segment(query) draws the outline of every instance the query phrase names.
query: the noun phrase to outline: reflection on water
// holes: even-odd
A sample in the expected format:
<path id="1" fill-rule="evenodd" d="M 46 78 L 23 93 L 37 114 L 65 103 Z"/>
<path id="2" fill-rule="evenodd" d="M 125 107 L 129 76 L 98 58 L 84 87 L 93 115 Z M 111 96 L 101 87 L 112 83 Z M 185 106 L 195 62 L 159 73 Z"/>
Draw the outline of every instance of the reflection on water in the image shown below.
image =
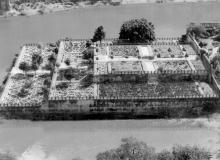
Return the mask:
<path id="1" fill-rule="evenodd" d="M 84 160 L 94 160 L 96 155 L 99 153 L 119 146 L 121 138 L 130 137 L 135 137 L 156 148 L 157 152 L 166 149 L 170 149 L 174 144 L 193 145 L 197 144 L 208 148 L 214 153 L 220 146 L 218 142 L 218 133 L 214 130 L 206 128 L 206 124 L 202 123 L 194 123 L 191 121 L 163 120 L 125 120 L 123 121 L 84 121 L 62 122 L 44 122 L 16 121 L 7 121 L 0 125 L 0 143 L 1 149 L 10 151 L 17 154 L 21 160 L 44 160 L 70 160 L 74 158 L 81 158 Z"/>

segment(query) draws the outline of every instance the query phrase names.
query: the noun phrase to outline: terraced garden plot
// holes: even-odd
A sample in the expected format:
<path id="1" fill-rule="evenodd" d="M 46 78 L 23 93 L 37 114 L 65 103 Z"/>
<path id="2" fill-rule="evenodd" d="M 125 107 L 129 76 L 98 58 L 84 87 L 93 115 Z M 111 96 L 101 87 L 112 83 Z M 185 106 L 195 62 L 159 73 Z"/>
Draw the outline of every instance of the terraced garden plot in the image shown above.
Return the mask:
<path id="1" fill-rule="evenodd" d="M 95 50 L 99 51 L 95 53 L 97 54 L 95 55 L 100 56 L 106 56 L 108 54 L 107 49 L 107 47 L 100 47 Z"/>
<path id="2" fill-rule="evenodd" d="M 64 45 L 64 51 L 67 52 L 80 53 L 84 51 L 86 47 L 86 41 L 63 41 Z"/>
<path id="3" fill-rule="evenodd" d="M 116 61 L 112 62 L 109 62 L 111 66 L 111 71 L 112 73 L 116 72 L 131 71 L 142 71 L 143 69 L 142 70 L 142 65 L 140 61 Z"/>
<path id="4" fill-rule="evenodd" d="M 94 73 L 99 74 L 107 74 L 108 72 L 107 62 L 96 62 L 94 65 L 94 71 L 95 69 Z"/>
<path id="5" fill-rule="evenodd" d="M 77 82 L 70 82 L 68 83 L 67 81 L 67 88 L 61 89 L 55 87 L 55 88 L 50 91 L 50 97 L 67 98 L 80 98 L 93 97 L 94 95 L 94 84 L 87 86 L 86 87 Z M 61 81 L 60 83 L 56 83 L 56 86 L 61 83 L 62 83 Z"/>
<path id="6" fill-rule="evenodd" d="M 181 71 L 183 71 L 183 70 L 187 71 L 191 70 L 191 68 L 186 60 L 172 60 L 168 61 L 154 61 L 154 65 L 158 67 L 156 68 L 162 68 L 164 70 Z"/>
<path id="7" fill-rule="evenodd" d="M 158 58 L 160 57 L 161 58 L 166 58 L 174 57 L 178 58 L 176 57 L 180 58 L 183 57 L 183 54 L 179 46 L 177 45 L 151 45 L 152 49 L 154 53 L 154 56 L 155 54 Z M 159 55 L 159 57 L 157 56 Z"/>
<path id="8" fill-rule="evenodd" d="M 35 54 L 43 55 L 41 54 L 41 50 L 37 45 L 33 45 L 31 46 L 23 46 L 25 47 L 23 51 L 18 59 L 17 67 L 19 67 L 19 66 L 21 62 L 25 62 L 29 65 L 33 64 L 32 63 L 32 56 Z"/>
<path id="9" fill-rule="evenodd" d="M 2 103 L 5 103 L 9 105 L 18 104 L 22 105 L 23 104 L 32 104 L 41 103 L 43 100 L 43 93 L 42 89 L 44 80 L 45 79 L 37 76 L 31 77 L 29 77 L 22 75 L 19 76 L 12 76 L 9 80 L 3 95 L 2 96 Z"/>
<path id="10" fill-rule="evenodd" d="M 196 53 L 194 49 L 193 49 L 191 45 L 182 45 L 183 49 L 183 51 L 184 51 L 189 55 L 196 55 Z"/>
<path id="11" fill-rule="evenodd" d="M 114 46 L 109 46 L 110 56 L 118 56 L 127 57 L 129 56 L 138 57 L 138 55 L 139 55 L 137 46 L 133 45 L 112 45 Z"/>
<path id="12" fill-rule="evenodd" d="M 65 53 L 63 54 L 62 55 L 61 61 L 64 63 L 65 63 L 67 59 L 69 60 L 70 64 L 70 66 L 74 65 L 75 66 L 78 62 L 76 61 L 79 61 L 78 55 L 80 54 L 74 53 Z"/>
<path id="13" fill-rule="evenodd" d="M 69 80 L 65 78 L 65 74 L 68 74 L 72 82 L 73 81 L 78 81 L 87 75 L 87 71 L 85 70 L 83 70 L 75 68 L 70 70 L 72 71 L 70 72 L 67 71 L 69 70 L 59 70 L 58 73 L 57 77 L 57 81 L 67 81 Z"/>
<path id="14" fill-rule="evenodd" d="M 206 70 L 201 60 L 190 60 L 190 61 L 193 65 L 196 71 L 197 70 Z"/>
<path id="15" fill-rule="evenodd" d="M 184 96 L 188 97 L 195 96 L 200 96 L 201 94 L 199 91 L 198 86 L 194 83 L 196 82 L 179 82 L 177 83 L 118 83 L 100 84 L 99 87 L 99 96 L 102 97 L 112 97 L 119 98 L 124 97 L 128 98 L 139 97 L 167 97 Z"/>

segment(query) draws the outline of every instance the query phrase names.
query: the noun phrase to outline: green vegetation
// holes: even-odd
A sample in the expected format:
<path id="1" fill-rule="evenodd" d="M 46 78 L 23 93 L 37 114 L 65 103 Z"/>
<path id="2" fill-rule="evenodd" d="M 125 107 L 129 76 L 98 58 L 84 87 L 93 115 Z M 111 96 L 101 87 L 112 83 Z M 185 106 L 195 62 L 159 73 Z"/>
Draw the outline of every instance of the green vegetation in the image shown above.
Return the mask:
<path id="1" fill-rule="evenodd" d="M 57 90 L 58 89 L 62 89 L 60 90 L 68 88 L 68 83 L 64 82 L 62 82 L 56 85 Z"/>
<path id="2" fill-rule="evenodd" d="M 94 49 L 90 47 L 91 48 L 89 48 L 84 51 L 83 51 L 82 55 L 83 53 L 83 59 L 89 60 L 93 60 L 94 54 Z"/>
<path id="3" fill-rule="evenodd" d="M 18 92 L 17 96 L 21 98 L 25 98 L 24 97 L 28 96 L 29 92 L 24 88 L 23 88 Z"/>
<path id="4" fill-rule="evenodd" d="M 100 42 L 105 38 L 105 34 L 104 27 L 102 26 L 100 26 L 95 30 L 94 35 L 92 39 L 93 43 L 94 42 L 100 41 Z"/>
<path id="5" fill-rule="evenodd" d="M 125 22 L 121 27 L 119 35 L 119 39 L 124 40 L 128 40 L 130 42 L 138 43 L 147 42 L 151 42 L 156 39 L 155 38 L 154 25 L 150 22 L 143 18 L 139 19 L 133 19 Z"/>
<path id="6" fill-rule="evenodd" d="M 16 160 L 15 156 L 10 153 L 0 153 L 0 159 L 3 160 Z"/>
<path id="7" fill-rule="evenodd" d="M 65 62 L 65 64 L 69 66 L 70 64 L 70 59 L 66 59 Z"/>
<path id="8" fill-rule="evenodd" d="M 19 66 L 19 69 L 23 70 L 21 71 L 28 72 L 26 71 L 30 70 L 30 66 L 25 62 L 21 62 Z"/>
<path id="9" fill-rule="evenodd" d="M 32 68 L 33 70 L 37 70 L 38 69 L 40 64 L 43 62 L 43 58 L 38 54 L 33 54 L 32 57 Z"/>
<path id="10" fill-rule="evenodd" d="M 131 160 L 210 160 L 211 158 L 210 154 L 206 149 L 196 146 L 190 147 L 192 146 L 185 146 L 177 145 L 173 146 L 172 150 L 170 151 L 165 150 L 161 152 L 157 153 L 154 148 L 149 146 L 145 143 L 141 141 L 139 141 L 133 138 L 125 138 L 121 139 L 122 143 L 118 148 L 109 150 L 105 152 L 101 153 L 98 154 L 96 158 L 98 160 L 126 160 L 124 159 Z"/>

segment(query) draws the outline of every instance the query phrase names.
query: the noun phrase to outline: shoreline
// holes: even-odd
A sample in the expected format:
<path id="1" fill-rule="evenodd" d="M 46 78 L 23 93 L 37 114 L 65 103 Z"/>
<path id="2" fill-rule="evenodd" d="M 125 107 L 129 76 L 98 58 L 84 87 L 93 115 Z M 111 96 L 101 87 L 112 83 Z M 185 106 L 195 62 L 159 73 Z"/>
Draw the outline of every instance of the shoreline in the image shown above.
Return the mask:
<path id="1" fill-rule="evenodd" d="M 12 3 L 9 11 L 7 11 L 2 15 L 0 15 L 0 18 L 4 18 L 20 16 L 26 16 L 41 15 L 54 13 L 64 11 L 70 11 L 74 9 L 81 9 L 94 8 L 98 8 L 112 6 L 112 7 L 117 6 L 145 4 L 169 4 L 174 3 L 178 4 L 185 3 L 217 3 L 220 1 L 216 0 L 112 0 L 111 2 L 107 3 L 106 3 L 99 1 L 93 4 L 89 4 L 89 2 L 69 3 L 47 3 L 43 2 L 29 3 L 23 3 L 19 5 L 17 4 Z"/>

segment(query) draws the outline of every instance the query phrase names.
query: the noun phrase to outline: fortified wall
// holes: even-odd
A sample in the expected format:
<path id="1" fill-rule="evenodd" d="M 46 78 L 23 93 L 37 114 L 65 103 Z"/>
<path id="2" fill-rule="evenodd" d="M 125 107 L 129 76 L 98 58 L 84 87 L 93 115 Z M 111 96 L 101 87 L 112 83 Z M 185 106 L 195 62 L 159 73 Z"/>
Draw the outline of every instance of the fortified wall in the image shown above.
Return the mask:
<path id="1" fill-rule="evenodd" d="M 83 58 L 83 53 L 86 49 L 86 40 L 76 40 L 72 39 L 64 40 L 60 40 L 59 49 L 49 44 L 45 46 L 41 46 L 37 44 L 26 44 L 22 49 L 12 70 L 7 82 L 3 93 L 1 97 L 1 113 L 8 117 L 42 119 L 61 119 L 116 118 L 129 118 L 156 117 L 154 118 L 197 116 L 209 113 L 215 110 L 220 105 L 219 93 L 220 89 L 216 86 L 214 78 L 211 73 L 210 63 L 200 52 L 199 47 L 195 42 L 193 38 L 189 36 L 187 44 L 179 44 L 176 38 L 161 38 L 151 44 L 114 44 L 112 40 L 105 41 L 101 44 L 94 44 L 94 60 L 92 64 Z M 19 69 L 21 64 L 25 59 L 29 64 L 33 63 L 33 55 L 40 54 L 44 60 L 36 71 L 31 69 L 24 72 Z M 45 90 L 47 83 L 45 83 L 45 79 L 52 79 L 48 87 L 48 92 Z M 50 58 L 52 54 L 54 58 Z M 53 66 L 48 66 L 48 63 Z"/>

